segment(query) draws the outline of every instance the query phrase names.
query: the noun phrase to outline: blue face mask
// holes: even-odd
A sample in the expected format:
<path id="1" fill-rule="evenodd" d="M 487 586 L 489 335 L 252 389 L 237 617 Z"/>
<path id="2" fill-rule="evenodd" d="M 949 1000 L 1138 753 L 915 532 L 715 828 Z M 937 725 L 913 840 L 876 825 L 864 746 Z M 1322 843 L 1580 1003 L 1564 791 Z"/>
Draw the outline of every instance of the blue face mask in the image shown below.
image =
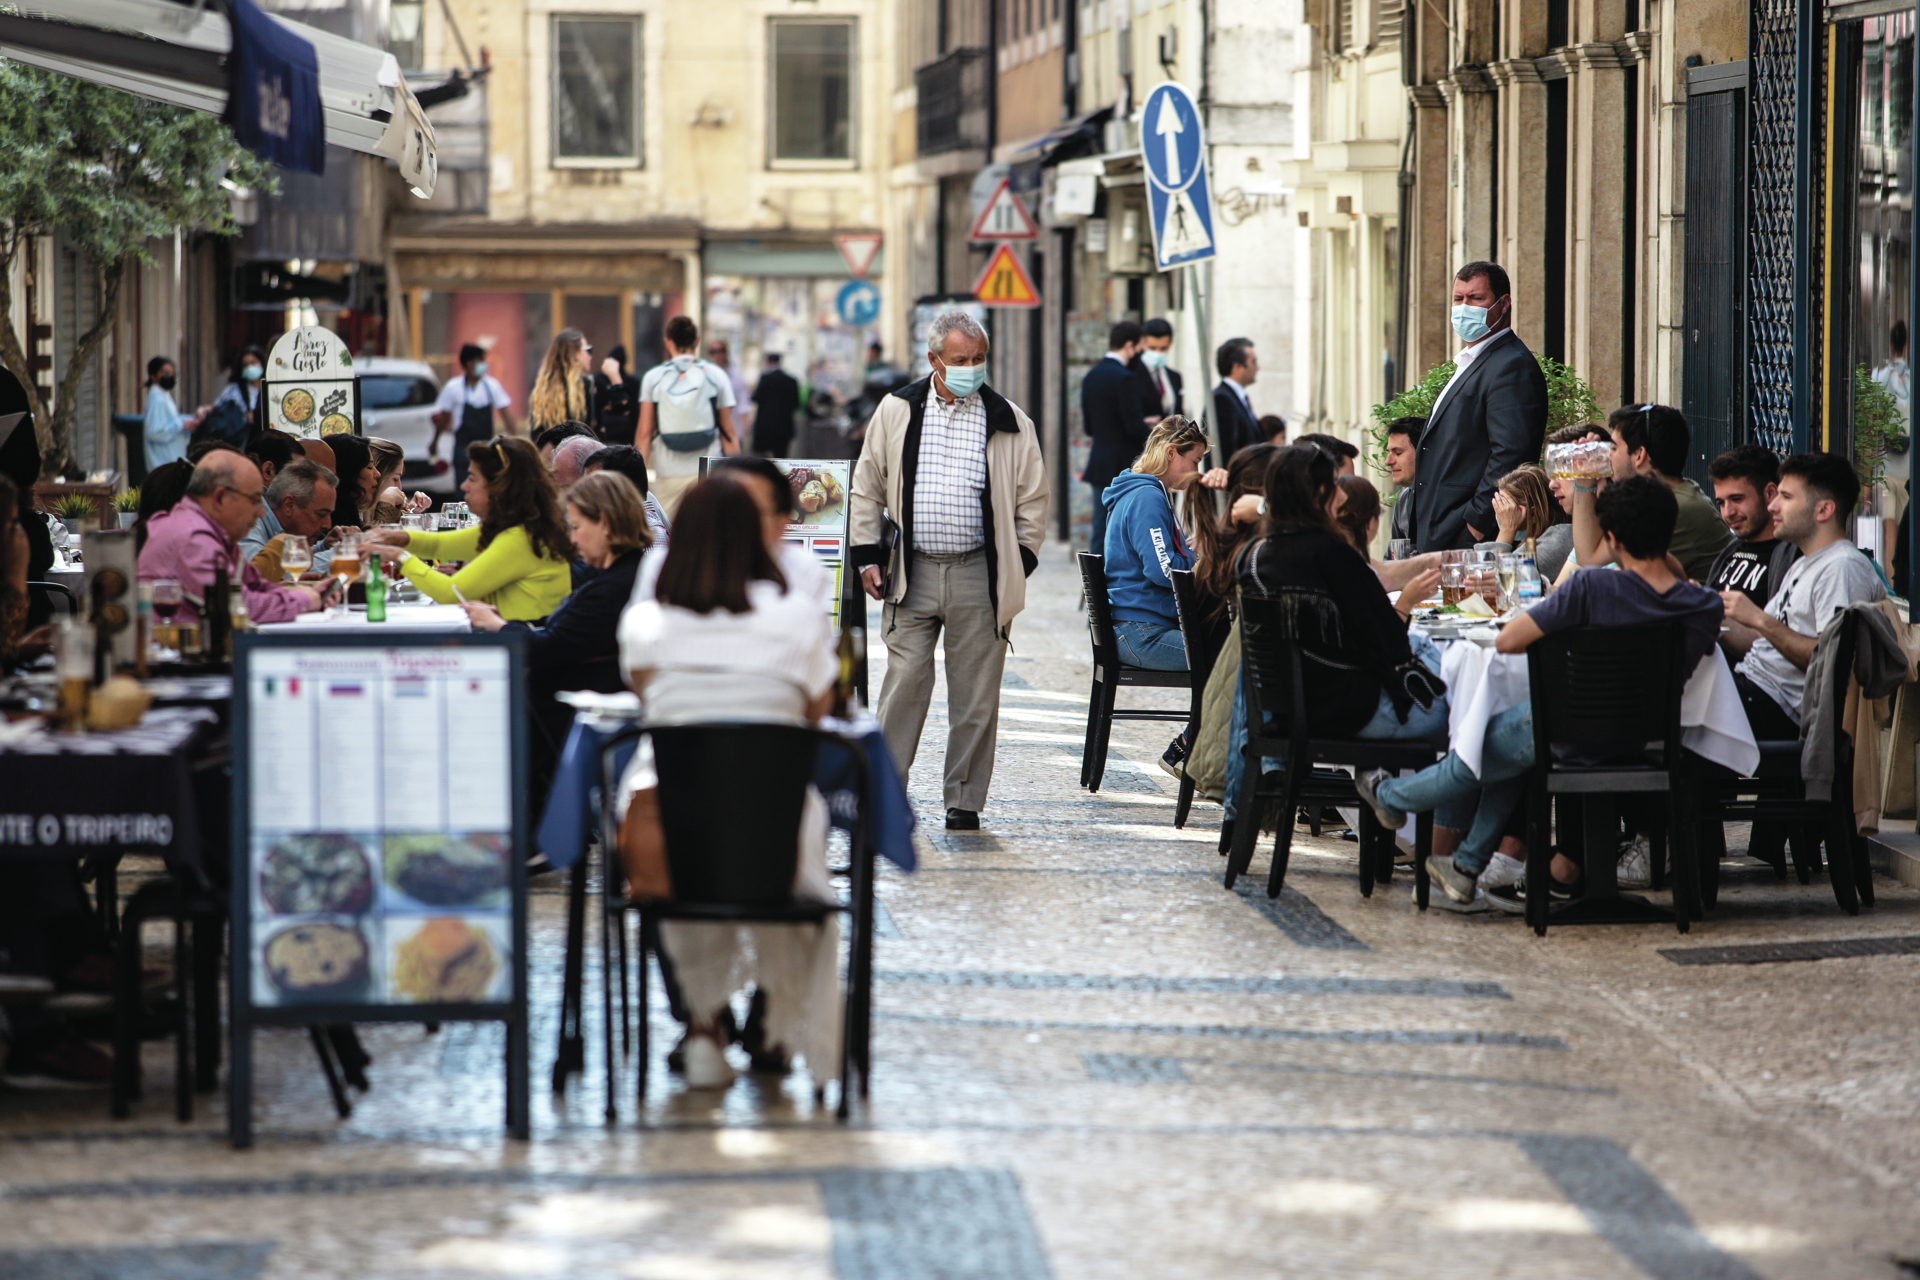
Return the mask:
<path id="1" fill-rule="evenodd" d="M 473 373 L 476 378 L 483 377 L 487 374 L 489 367 L 489 363 L 483 360 L 475 363 L 473 367 Z"/>
<path id="2" fill-rule="evenodd" d="M 1168 352 L 1164 351 L 1148 349 L 1142 351 L 1141 358 L 1146 367 L 1157 370 L 1165 366 L 1168 359 Z"/>
<path id="3" fill-rule="evenodd" d="M 262 377 L 263 369 L 257 365 L 245 366 L 241 369 L 241 379 L 248 383 L 257 381 Z"/>
<path id="4" fill-rule="evenodd" d="M 1466 305 L 1454 305 L 1451 314 L 1452 326 L 1461 341 L 1469 344 L 1477 342 L 1491 332 L 1487 322 L 1488 308 Z"/>
<path id="5" fill-rule="evenodd" d="M 945 366 L 942 371 L 942 377 L 948 391 L 957 398 L 965 398 L 978 390 L 986 380 L 987 368 L 984 362 L 978 365 L 960 366 Z"/>

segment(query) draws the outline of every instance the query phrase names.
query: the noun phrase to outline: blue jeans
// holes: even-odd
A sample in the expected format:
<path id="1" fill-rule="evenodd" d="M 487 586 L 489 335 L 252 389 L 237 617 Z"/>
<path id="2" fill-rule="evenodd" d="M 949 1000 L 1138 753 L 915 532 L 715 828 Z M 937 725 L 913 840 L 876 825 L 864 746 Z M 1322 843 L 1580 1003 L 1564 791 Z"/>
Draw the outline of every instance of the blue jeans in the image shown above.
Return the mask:
<path id="1" fill-rule="evenodd" d="M 1187 671 L 1189 667 L 1183 639 L 1178 627 L 1156 622 L 1138 621 L 1117 621 L 1114 625 L 1117 648 L 1122 662 L 1135 667 L 1159 671 Z"/>
<path id="2" fill-rule="evenodd" d="M 1446 741 L 1450 708 L 1446 696 L 1436 699 L 1431 707 L 1423 709 L 1416 703 L 1410 709 L 1405 723 L 1401 722 L 1390 698 L 1383 691 L 1373 718 L 1354 736 L 1376 740 L 1429 741 L 1438 746 Z M 1242 754 L 1246 743 L 1247 715 L 1244 687 L 1246 677 L 1244 666 L 1236 689 L 1229 731 L 1228 774 L 1225 787 L 1224 806 L 1227 818 L 1232 819 L 1237 812 L 1242 768 Z M 1412 635 L 1410 639 L 1414 657 L 1438 676 L 1441 668 L 1441 652 L 1424 636 Z M 1279 759 L 1262 757 L 1262 772 L 1269 772 L 1281 768 Z"/>
<path id="3" fill-rule="evenodd" d="M 1436 825 L 1452 830 L 1468 830 L 1453 856 L 1456 868 L 1474 876 L 1484 871 L 1526 789 L 1525 777 L 1535 760 L 1534 732 L 1530 703 L 1523 703 L 1496 714 L 1488 723 L 1483 747 L 1481 776 L 1477 779 L 1453 750 L 1443 760 L 1410 776 L 1384 780 L 1375 794 L 1386 807 L 1408 813 L 1434 810 Z"/>

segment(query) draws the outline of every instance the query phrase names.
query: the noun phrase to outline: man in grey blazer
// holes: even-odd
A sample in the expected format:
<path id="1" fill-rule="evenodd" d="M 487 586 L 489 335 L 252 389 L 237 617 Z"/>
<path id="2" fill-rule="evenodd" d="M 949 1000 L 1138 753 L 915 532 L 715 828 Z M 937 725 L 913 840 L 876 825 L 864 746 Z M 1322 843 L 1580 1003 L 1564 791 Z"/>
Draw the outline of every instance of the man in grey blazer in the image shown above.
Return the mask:
<path id="1" fill-rule="evenodd" d="M 1491 504 L 1498 480 L 1519 465 L 1539 461 L 1548 412 L 1545 379 L 1536 359 L 1511 329 L 1512 301 L 1507 273 L 1495 262 L 1469 262 L 1456 273 L 1451 323 L 1465 347 L 1456 358 L 1456 371 L 1436 400 L 1419 439 L 1415 473 L 1412 535 L 1420 552 L 1467 548 L 1493 537 L 1497 527 Z"/>

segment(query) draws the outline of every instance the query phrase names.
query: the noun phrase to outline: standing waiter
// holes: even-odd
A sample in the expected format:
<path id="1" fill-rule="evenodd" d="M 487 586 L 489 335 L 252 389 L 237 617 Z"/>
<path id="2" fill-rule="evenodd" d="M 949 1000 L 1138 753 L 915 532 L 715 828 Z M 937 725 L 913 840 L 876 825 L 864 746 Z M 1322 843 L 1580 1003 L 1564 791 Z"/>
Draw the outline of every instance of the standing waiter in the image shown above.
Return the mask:
<path id="1" fill-rule="evenodd" d="M 494 414 L 498 412 L 505 433 L 515 432 L 516 424 L 510 411 L 512 400 L 500 382 L 489 373 L 486 350 L 469 342 L 461 347 L 460 358 L 463 374 L 448 381 L 438 397 L 432 419 L 436 432 L 431 453 L 437 447 L 439 435 L 454 429 L 455 435 L 451 461 L 456 487 L 465 479 L 468 465 L 467 444 L 488 441 L 495 435 Z"/>

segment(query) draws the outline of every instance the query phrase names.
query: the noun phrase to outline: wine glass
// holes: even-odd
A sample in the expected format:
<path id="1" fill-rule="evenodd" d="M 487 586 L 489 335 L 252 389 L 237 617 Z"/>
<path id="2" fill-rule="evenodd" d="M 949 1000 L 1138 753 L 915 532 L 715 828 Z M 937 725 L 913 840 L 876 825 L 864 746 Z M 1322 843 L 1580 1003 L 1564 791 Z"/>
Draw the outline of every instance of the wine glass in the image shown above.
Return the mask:
<path id="1" fill-rule="evenodd" d="M 151 582 L 154 617 L 159 620 L 156 626 L 154 639 L 166 648 L 179 650 L 176 619 L 177 612 L 184 601 L 182 585 L 177 579 L 156 579 Z"/>
<path id="2" fill-rule="evenodd" d="M 280 560 L 288 583 L 296 582 L 300 574 L 311 567 L 313 560 L 310 542 L 304 535 L 284 534 Z"/>
<path id="3" fill-rule="evenodd" d="M 1501 596 L 1501 606 L 1504 610 L 1514 607 L 1518 567 L 1520 556 L 1516 554 L 1500 554 L 1497 561 L 1497 573 Z"/>

